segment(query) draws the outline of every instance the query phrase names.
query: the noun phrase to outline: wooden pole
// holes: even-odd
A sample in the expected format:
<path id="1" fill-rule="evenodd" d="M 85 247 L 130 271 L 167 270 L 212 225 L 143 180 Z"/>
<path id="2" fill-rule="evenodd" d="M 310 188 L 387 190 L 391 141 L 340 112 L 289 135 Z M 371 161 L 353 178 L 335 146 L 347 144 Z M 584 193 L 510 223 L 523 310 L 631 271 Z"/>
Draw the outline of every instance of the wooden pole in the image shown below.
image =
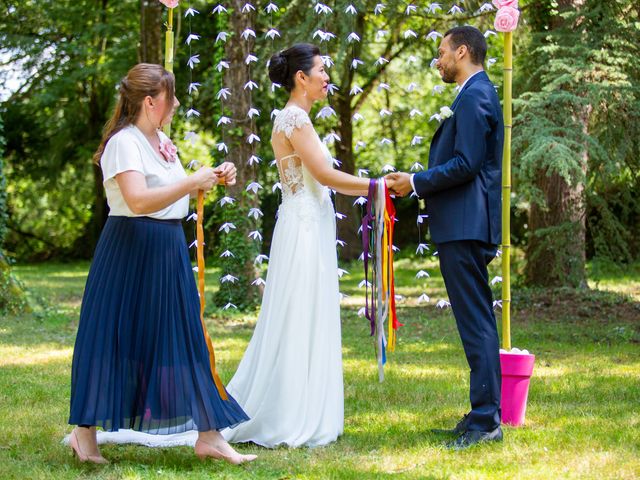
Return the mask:
<path id="1" fill-rule="evenodd" d="M 502 349 L 511 350 L 511 334 L 510 325 L 511 301 L 510 268 L 511 245 L 510 240 L 510 207 L 511 185 L 511 149 L 512 113 L 512 32 L 505 32 L 504 37 L 504 82 L 503 86 L 504 100 L 503 110 L 504 120 L 504 139 L 502 173 L 502 299 Z"/>

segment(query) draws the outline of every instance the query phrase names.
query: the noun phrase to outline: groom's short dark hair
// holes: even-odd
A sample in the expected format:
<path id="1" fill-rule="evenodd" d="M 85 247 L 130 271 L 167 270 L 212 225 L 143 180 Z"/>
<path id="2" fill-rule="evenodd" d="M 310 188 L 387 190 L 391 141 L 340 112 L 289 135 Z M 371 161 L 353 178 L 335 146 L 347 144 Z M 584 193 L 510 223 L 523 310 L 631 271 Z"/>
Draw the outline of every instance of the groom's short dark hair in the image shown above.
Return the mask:
<path id="1" fill-rule="evenodd" d="M 451 45 L 455 49 L 462 45 L 467 46 L 472 62 L 477 65 L 484 65 L 487 51 L 487 43 L 485 37 L 477 28 L 470 26 L 461 26 L 452 28 L 445 33 L 444 37 L 449 36 Z"/>

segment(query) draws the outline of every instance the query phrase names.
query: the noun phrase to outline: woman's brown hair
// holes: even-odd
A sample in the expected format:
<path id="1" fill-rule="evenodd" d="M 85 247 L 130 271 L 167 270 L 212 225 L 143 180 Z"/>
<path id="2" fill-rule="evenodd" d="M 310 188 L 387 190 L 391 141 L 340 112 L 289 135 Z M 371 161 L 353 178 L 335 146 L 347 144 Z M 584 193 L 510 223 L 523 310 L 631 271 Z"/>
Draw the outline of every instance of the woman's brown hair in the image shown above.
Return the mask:
<path id="1" fill-rule="evenodd" d="M 134 123 L 140 112 L 143 101 L 146 96 L 156 97 L 160 93 L 164 92 L 168 101 L 167 108 L 172 108 L 175 91 L 175 80 L 173 74 L 159 65 L 144 63 L 140 63 L 131 68 L 120 84 L 118 101 L 113 114 L 106 124 L 101 142 L 93 157 L 93 161 L 98 164 L 108 141 L 111 137 L 124 128 Z"/>

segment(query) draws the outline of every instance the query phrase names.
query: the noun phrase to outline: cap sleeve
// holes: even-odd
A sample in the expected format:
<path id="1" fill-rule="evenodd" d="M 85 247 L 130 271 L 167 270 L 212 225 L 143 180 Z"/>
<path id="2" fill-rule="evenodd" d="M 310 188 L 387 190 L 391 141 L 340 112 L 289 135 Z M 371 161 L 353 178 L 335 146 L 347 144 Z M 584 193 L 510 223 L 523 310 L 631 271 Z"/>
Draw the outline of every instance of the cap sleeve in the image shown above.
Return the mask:
<path id="1" fill-rule="evenodd" d="M 103 174 L 103 182 L 113 178 L 120 173 L 127 171 L 137 171 L 144 174 L 144 171 L 141 151 L 134 138 L 125 131 L 121 131 L 112 137 L 107 143 L 100 161 Z"/>
<path id="2" fill-rule="evenodd" d="M 295 106 L 290 106 L 282 110 L 276 117 L 274 124 L 274 132 L 277 133 L 284 132 L 286 137 L 290 138 L 296 128 L 300 128 L 306 124 L 311 124 L 311 120 L 305 110 Z"/>

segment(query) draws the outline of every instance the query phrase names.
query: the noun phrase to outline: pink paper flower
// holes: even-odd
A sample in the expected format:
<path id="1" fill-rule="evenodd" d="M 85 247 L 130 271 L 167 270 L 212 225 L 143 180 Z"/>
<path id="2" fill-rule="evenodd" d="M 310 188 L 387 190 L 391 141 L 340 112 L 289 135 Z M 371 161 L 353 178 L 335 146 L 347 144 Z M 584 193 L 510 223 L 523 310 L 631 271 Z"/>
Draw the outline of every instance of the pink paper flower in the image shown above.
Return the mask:
<path id="1" fill-rule="evenodd" d="M 502 9 L 500 8 L 507 7 L 518 8 L 518 0 L 493 0 L 493 5 L 498 9 Z"/>
<path id="2" fill-rule="evenodd" d="M 175 8 L 178 6 L 179 2 L 179 0 L 160 0 L 160 2 L 169 8 Z"/>
<path id="3" fill-rule="evenodd" d="M 167 162 L 174 162 L 177 158 L 177 147 L 171 142 L 172 141 L 168 139 L 160 142 L 160 152 Z"/>
<path id="4" fill-rule="evenodd" d="M 517 26 L 520 12 L 515 8 L 506 6 L 500 8 L 497 13 L 495 18 L 494 25 L 495 30 L 502 32 L 511 32 L 515 30 Z"/>

